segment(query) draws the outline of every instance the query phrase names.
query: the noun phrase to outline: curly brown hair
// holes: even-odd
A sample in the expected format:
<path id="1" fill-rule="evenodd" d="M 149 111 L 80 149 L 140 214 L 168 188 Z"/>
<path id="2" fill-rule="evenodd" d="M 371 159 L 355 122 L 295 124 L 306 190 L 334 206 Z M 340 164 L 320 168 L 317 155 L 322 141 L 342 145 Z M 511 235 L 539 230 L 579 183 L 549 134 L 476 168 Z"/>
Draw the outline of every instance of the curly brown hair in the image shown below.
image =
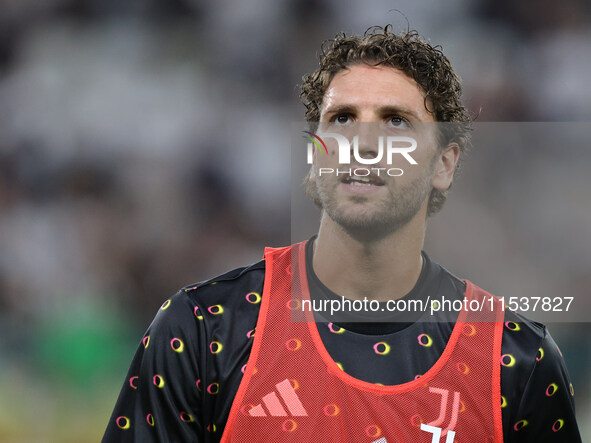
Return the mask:
<path id="1" fill-rule="evenodd" d="M 470 145 L 471 118 L 468 111 L 461 101 L 461 84 L 450 63 L 443 53 L 440 46 L 433 46 L 423 40 L 416 31 L 409 31 L 403 34 L 395 34 L 390 24 L 384 27 L 375 26 L 368 29 L 363 36 L 347 36 L 343 33 L 336 35 L 335 39 L 326 42 L 321 46 L 320 63 L 318 69 L 312 73 L 304 76 L 300 89 L 300 97 L 306 108 L 306 120 L 313 123 L 319 121 L 323 97 L 332 80 L 337 73 L 351 66 L 362 63 L 374 66 L 380 65 L 396 68 L 414 80 L 425 93 L 425 108 L 431 113 L 437 122 L 448 122 L 453 124 L 440 125 L 439 138 L 440 149 L 452 143 L 457 143 L 462 154 Z M 432 189 L 428 205 L 428 216 L 438 212 L 445 202 L 447 191 Z M 307 193 L 320 208 L 321 206 L 313 185 L 307 176 L 304 182 Z"/>

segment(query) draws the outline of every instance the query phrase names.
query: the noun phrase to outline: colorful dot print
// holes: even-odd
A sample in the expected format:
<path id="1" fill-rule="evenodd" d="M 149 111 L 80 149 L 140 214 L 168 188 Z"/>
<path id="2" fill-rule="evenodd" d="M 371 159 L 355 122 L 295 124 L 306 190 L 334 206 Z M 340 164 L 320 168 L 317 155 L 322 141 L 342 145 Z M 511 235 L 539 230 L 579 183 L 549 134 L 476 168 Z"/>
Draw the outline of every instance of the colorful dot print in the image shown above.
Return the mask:
<path id="1" fill-rule="evenodd" d="M 245 327 L 232 332 L 231 341 L 252 347 L 257 317 L 264 296 L 261 286 L 243 286 L 236 290 L 232 283 L 225 281 L 215 287 L 215 291 L 227 290 L 233 298 L 230 302 L 226 296 L 203 298 L 198 294 L 204 286 L 213 286 L 216 282 L 197 285 L 184 289 L 181 294 L 186 299 L 179 305 L 176 296 L 167 300 L 158 308 L 160 317 L 175 315 L 184 303 L 185 319 L 189 319 L 195 330 L 207 331 L 204 344 L 209 348 L 199 356 L 217 364 L 236 352 L 227 335 L 214 336 L 211 332 L 224 325 L 228 313 L 248 311 L 252 313 L 253 321 L 240 321 Z M 150 328 L 139 344 L 138 354 L 150 363 L 154 363 L 151 373 L 143 373 L 137 365 L 128 373 L 122 394 L 128 399 L 151 390 L 153 398 L 165 398 L 177 390 L 175 374 L 151 359 L 164 357 L 178 365 L 193 357 L 194 338 L 189 334 L 185 335 L 176 328 Z M 318 329 L 326 332 L 321 338 L 338 368 L 357 378 L 378 385 L 391 384 L 377 376 L 370 379 L 350 372 L 364 367 L 373 368 L 379 365 L 395 365 L 399 362 L 401 345 L 388 334 L 364 335 L 351 326 L 346 329 L 334 322 L 318 323 Z M 113 415 L 108 427 L 122 435 L 135 427 L 144 429 L 159 428 L 164 429 L 174 423 L 183 429 L 200 428 L 200 432 L 221 433 L 224 424 L 210 422 L 210 416 L 200 425 L 201 416 L 187 408 L 168 411 L 166 417 L 156 406 L 132 400 L 121 402 L 142 409 L 135 411 L 122 408 Z M 572 428 L 571 416 L 558 410 L 539 421 L 532 416 L 518 416 L 511 421 L 506 421 L 506 416 L 516 411 L 515 394 L 502 385 L 500 398 L 504 432 L 524 434 L 525 427 L 528 435 L 538 429 L 545 429 L 545 436 L 555 436 L 554 441 L 571 441 L 567 436 Z M 418 360 L 427 362 L 426 367 L 416 366 L 405 381 L 420 378 L 440 355 L 441 335 L 436 328 L 422 323 L 409 330 L 403 348 Z M 501 357 L 501 380 L 509 373 L 519 373 L 528 361 L 530 366 L 550 364 L 560 351 L 552 341 L 538 339 L 525 356 L 521 348 L 505 347 L 505 340 Z M 197 373 L 186 381 L 185 391 L 213 405 L 222 403 L 237 387 L 231 386 L 227 379 L 208 373 Z M 563 401 L 565 396 L 574 397 L 574 387 L 558 377 L 547 377 L 542 384 L 536 385 L 536 395 L 552 408 L 552 402 Z M 522 337 L 532 333 L 530 323 L 514 316 L 503 320 L 503 336 Z M 328 420 L 337 420 L 343 413 L 337 399 L 326 400 L 317 412 Z M 295 335 L 285 337 L 283 352 L 303 352 L 303 338 Z M 345 346 L 343 355 L 333 354 L 329 343 L 350 343 L 351 336 L 357 336 L 365 354 L 359 358 L 360 346 Z M 376 424 L 358 430 L 365 432 L 369 443 L 388 435 Z M 287 434 L 299 431 L 297 419 L 290 418 L 276 424 Z M 478 334 L 478 324 L 464 323 L 460 332 L 464 336 L 470 337 Z M 471 373 L 470 360 L 453 362 L 460 376 Z M 301 301 L 295 298 L 284 302 L 285 310 L 301 311 Z M 417 427 L 432 420 L 416 415 L 411 418 L 412 425 Z M 228 364 L 232 364 L 243 373 L 248 369 L 245 361 L 230 360 Z M 294 391 L 301 387 L 296 379 L 289 379 Z M 460 400 L 458 413 L 466 411 L 466 404 Z M 241 410 L 244 415 L 252 405 L 246 404 Z M 187 296 L 191 301 L 187 307 Z M 251 367 L 253 375 L 257 369 Z"/>
<path id="2" fill-rule="evenodd" d="M 456 366 L 459 372 L 464 375 L 468 374 L 470 372 L 470 368 L 469 367 L 466 363 L 462 362 L 458 362 Z"/>
<path id="3" fill-rule="evenodd" d="M 379 342 L 374 344 L 373 348 L 376 354 L 381 355 L 386 355 L 390 353 L 391 348 L 389 344 L 385 342 Z"/>
<path id="4" fill-rule="evenodd" d="M 297 299 L 289 299 L 286 304 L 286 308 L 293 311 L 297 311 L 301 309 L 301 301 Z"/>
<path id="5" fill-rule="evenodd" d="M 420 427 L 421 423 L 423 423 L 423 419 L 422 418 L 419 414 L 415 414 L 410 418 L 410 422 L 412 426 L 416 427 Z"/>
<path id="6" fill-rule="evenodd" d="M 336 404 L 332 403 L 327 405 L 323 408 L 323 411 L 326 416 L 332 417 L 336 416 L 340 413 L 340 409 Z"/>
<path id="7" fill-rule="evenodd" d="M 328 323 L 328 328 L 330 331 L 331 332 L 335 334 L 343 334 L 345 331 L 345 329 L 331 322 L 332 323 Z"/>
<path id="8" fill-rule="evenodd" d="M 212 341 L 209 346 L 211 354 L 219 354 L 223 349 L 223 345 L 218 341 Z"/>
<path id="9" fill-rule="evenodd" d="M 505 354 L 501 356 L 501 363 L 502 365 L 507 367 L 511 367 L 515 366 L 516 361 L 512 354 Z"/>
<path id="10" fill-rule="evenodd" d="M 519 331 L 520 329 L 520 327 L 518 323 L 510 321 L 506 321 L 508 322 L 505 322 L 505 327 L 510 330 L 513 331 Z"/>
<path id="11" fill-rule="evenodd" d="M 552 430 L 553 432 L 557 432 L 561 430 L 563 428 L 564 424 L 564 420 L 560 419 L 559 419 L 555 421 L 552 426 Z"/>
<path id="12" fill-rule="evenodd" d="M 431 347 L 433 343 L 433 342 L 432 338 L 428 335 L 424 333 L 423 333 L 419 335 L 418 335 L 417 339 L 419 344 L 424 347 Z"/>
<path id="13" fill-rule="evenodd" d="M 208 307 L 208 310 L 210 314 L 217 315 L 223 314 L 224 310 L 223 306 L 218 304 L 216 305 L 215 305 Z"/>
<path id="14" fill-rule="evenodd" d="M 466 407 L 465 403 L 461 400 L 460 399 L 460 404 L 459 411 L 457 412 L 461 413 L 466 411 Z"/>
<path id="15" fill-rule="evenodd" d="M 194 310 L 194 314 L 197 319 L 199 320 L 203 320 L 203 316 L 202 316 L 198 306 L 195 306 Z"/>
<path id="16" fill-rule="evenodd" d="M 282 430 L 286 432 L 290 432 L 290 433 L 296 430 L 297 426 L 297 422 L 295 420 L 291 419 L 286 419 L 282 424 Z"/>
<path id="17" fill-rule="evenodd" d="M 300 339 L 295 338 L 294 338 L 287 340 L 285 343 L 286 348 L 291 351 L 298 351 L 301 347 L 302 344 Z"/>
<path id="18" fill-rule="evenodd" d="M 476 329 L 474 325 L 469 323 L 466 323 L 464 326 L 462 333 L 467 336 L 470 337 L 475 335 L 476 333 Z"/>
<path id="19" fill-rule="evenodd" d="M 177 338 L 173 338 L 170 343 L 172 350 L 178 353 L 182 353 L 184 350 L 184 344 L 181 340 Z"/>
<path id="20" fill-rule="evenodd" d="M 160 389 L 164 387 L 165 383 L 163 377 L 157 374 L 158 375 L 154 375 L 153 380 L 153 384 Z"/>
<path id="21" fill-rule="evenodd" d="M 514 429 L 515 431 L 519 431 L 525 427 L 529 424 L 527 420 L 522 419 L 522 420 L 517 421 L 514 425 Z"/>
<path id="22" fill-rule="evenodd" d="M 131 425 L 130 419 L 124 416 L 121 416 L 116 419 L 116 423 L 119 428 L 125 430 L 129 429 Z"/>
<path id="23" fill-rule="evenodd" d="M 558 385 L 555 383 L 551 383 L 546 389 L 546 396 L 550 397 L 554 395 L 555 395 L 558 390 Z"/>
<path id="24" fill-rule="evenodd" d="M 217 395 L 219 392 L 219 383 L 215 382 L 213 383 L 211 383 L 207 388 L 207 392 L 211 395 Z"/>
<path id="25" fill-rule="evenodd" d="M 186 423 L 194 422 L 195 421 L 193 416 L 190 414 L 186 412 L 182 411 L 179 415 L 181 420 Z"/>
<path id="26" fill-rule="evenodd" d="M 248 302 L 252 304 L 259 304 L 261 300 L 261 296 L 259 293 L 255 292 L 248 292 L 245 297 Z"/>
<path id="27" fill-rule="evenodd" d="M 373 438 L 379 437 L 382 433 L 381 428 L 376 425 L 371 425 L 365 428 L 365 432 L 368 437 Z"/>

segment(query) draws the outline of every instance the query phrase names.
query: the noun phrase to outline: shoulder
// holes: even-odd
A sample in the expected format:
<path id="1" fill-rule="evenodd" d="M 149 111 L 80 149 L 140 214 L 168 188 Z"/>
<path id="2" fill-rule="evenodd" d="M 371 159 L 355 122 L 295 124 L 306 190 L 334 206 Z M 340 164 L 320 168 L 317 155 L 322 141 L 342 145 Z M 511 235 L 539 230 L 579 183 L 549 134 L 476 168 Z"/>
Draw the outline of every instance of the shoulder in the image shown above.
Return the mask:
<path id="1" fill-rule="evenodd" d="M 535 366 L 545 354 L 554 357 L 555 345 L 552 347 L 549 345 L 554 343 L 546 326 L 545 325 L 531 320 L 515 312 L 506 310 L 505 314 L 503 330 L 502 351 L 501 364 L 505 367 L 510 368 L 514 367 L 520 372 L 524 374 L 530 374 Z"/>
<path id="2" fill-rule="evenodd" d="M 199 290 L 199 294 L 204 294 L 203 290 L 207 288 L 211 288 L 216 285 L 223 284 L 219 287 L 228 288 L 228 285 L 237 285 L 254 281 L 258 281 L 259 279 L 264 277 L 265 264 L 265 260 L 260 260 L 258 262 L 231 270 L 225 273 L 209 279 L 185 286 L 178 292 L 182 292 L 190 296 L 194 296 L 197 292 L 195 291 Z M 212 291 L 216 292 L 217 288 Z"/>
<path id="3" fill-rule="evenodd" d="M 539 373 L 539 366 L 551 367 L 555 369 L 565 366 L 561 354 L 546 325 L 528 318 L 520 313 L 507 309 L 507 305 L 504 305 L 504 315 L 502 333 L 501 359 L 503 382 L 506 386 L 510 384 L 512 389 L 522 392 L 534 373 Z M 482 290 L 485 296 L 492 296 L 487 290 Z"/>
<path id="4" fill-rule="evenodd" d="M 243 293 L 244 297 L 251 292 L 255 292 L 259 295 L 263 285 L 265 270 L 265 259 L 251 265 L 234 269 L 228 272 L 207 280 L 186 286 L 177 293 L 174 297 L 185 297 L 189 303 L 195 306 L 210 306 L 213 304 L 218 304 L 231 302 L 239 295 Z"/>
<path id="5" fill-rule="evenodd" d="M 534 321 L 519 313 L 509 309 L 505 303 L 500 303 L 501 297 L 491 293 L 469 282 L 472 288 L 472 291 L 477 293 L 487 301 L 492 299 L 493 297 L 499 301 L 498 309 L 504 310 L 502 341 L 502 353 L 501 364 L 506 367 L 514 367 L 518 366 L 520 370 L 531 369 L 536 362 L 538 351 L 545 340 L 551 339 L 550 335 L 547 328 L 544 324 Z"/>
<path id="6" fill-rule="evenodd" d="M 225 312 L 234 311 L 245 302 L 247 306 L 254 301 L 260 301 L 260 295 L 263 286 L 265 269 L 265 260 L 256 263 L 235 269 L 207 280 L 185 286 L 162 304 L 149 329 L 171 328 L 176 329 L 182 328 L 188 324 L 194 325 L 196 319 L 201 320 L 218 317 Z"/>
<path id="7" fill-rule="evenodd" d="M 504 314 L 502 335 L 501 364 L 504 369 L 503 374 L 516 374 L 511 379 L 517 382 L 517 386 L 512 387 L 519 389 L 524 388 L 536 366 L 545 355 L 550 359 L 561 358 L 558 349 L 551 336 L 546 325 L 530 319 L 519 313 L 508 309 L 504 304 Z M 492 295 L 485 291 L 484 294 Z"/>
<path id="8" fill-rule="evenodd" d="M 546 325 L 530 320 L 519 314 L 511 311 L 506 311 L 503 336 L 501 364 L 509 370 L 518 371 L 522 374 L 518 388 L 523 389 L 537 377 L 552 381 L 557 380 L 566 381 L 568 377 L 566 366 L 563 356 Z M 571 391 L 569 383 L 566 383 L 566 390 Z"/>

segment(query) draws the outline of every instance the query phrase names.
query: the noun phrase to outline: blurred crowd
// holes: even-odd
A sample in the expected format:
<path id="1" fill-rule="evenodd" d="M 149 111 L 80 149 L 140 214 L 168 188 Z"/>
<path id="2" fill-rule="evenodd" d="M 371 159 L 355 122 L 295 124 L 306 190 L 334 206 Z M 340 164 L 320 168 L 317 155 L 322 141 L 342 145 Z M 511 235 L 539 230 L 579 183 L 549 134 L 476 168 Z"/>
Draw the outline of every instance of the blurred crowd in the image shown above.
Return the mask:
<path id="1" fill-rule="evenodd" d="M 360 33 L 370 26 L 392 23 L 397 30 L 415 29 L 442 48 L 464 81 L 464 99 L 479 122 L 590 121 L 591 4 L 582 0 L 512 2 L 508 0 L 399 1 L 263 0 L 205 2 L 200 0 L 0 0 L 0 386 L 4 392 L 20 392 L 21 409 L 0 398 L 0 441 L 15 441 L 35 409 L 43 417 L 23 434 L 36 441 L 94 441 L 104 427 L 135 346 L 160 304 L 180 287 L 260 259 L 264 245 L 287 245 L 291 240 L 289 136 L 290 123 L 304 119 L 296 84 L 316 66 L 320 43 L 339 32 Z M 535 258 L 527 275 L 541 287 L 553 261 L 544 248 L 557 223 L 573 220 L 568 239 L 578 246 L 559 256 L 562 288 L 585 295 L 591 290 L 591 242 L 583 222 L 591 217 L 585 166 L 591 164 L 591 151 L 581 149 L 559 163 L 551 151 L 538 162 L 554 174 L 559 170 L 567 204 L 557 206 L 564 217 L 533 222 L 527 217 L 515 225 L 511 218 L 524 202 L 518 198 L 498 201 L 506 215 L 482 239 L 504 260 L 493 232 L 503 235 L 509 245 L 529 231 Z M 512 155 L 514 169 L 541 153 L 528 144 L 517 154 L 507 145 L 476 155 L 476 172 L 462 174 L 470 190 L 452 211 L 460 218 L 475 217 L 474 236 L 489 219 L 486 201 L 478 201 L 478 191 L 494 200 L 495 168 L 509 167 L 500 155 Z M 590 332 L 587 324 L 558 326 L 576 357 L 571 363 L 582 392 L 580 410 L 589 415 L 589 343 L 579 337 Z M 445 229 L 435 225 L 432 246 L 443 262 L 459 263 L 466 250 L 445 241 Z M 525 167 L 521 181 L 504 183 L 504 195 L 511 196 L 511 186 L 525 185 L 535 198 L 540 168 L 529 174 Z M 64 396 L 78 407 L 78 420 L 72 420 L 73 408 L 47 414 Z M 90 385 L 100 399 L 93 403 Z M 538 200 L 528 202 L 534 214 Z"/>

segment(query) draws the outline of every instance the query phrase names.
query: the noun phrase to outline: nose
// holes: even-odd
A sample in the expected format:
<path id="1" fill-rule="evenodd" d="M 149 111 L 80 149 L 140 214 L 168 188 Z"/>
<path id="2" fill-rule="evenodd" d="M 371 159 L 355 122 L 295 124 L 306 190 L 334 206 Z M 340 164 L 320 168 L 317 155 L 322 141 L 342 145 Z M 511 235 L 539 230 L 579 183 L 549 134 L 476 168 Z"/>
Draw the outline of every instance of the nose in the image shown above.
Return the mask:
<path id="1" fill-rule="evenodd" d="M 351 145 L 351 150 L 354 157 L 357 161 L 363 164 L 371 164 L 379 162 L 381 159 L 383 152 L 379 135 L 379 124 L 372 122 L 361 122 L 357 124 L 357 133 L 353 139 Z"/>

